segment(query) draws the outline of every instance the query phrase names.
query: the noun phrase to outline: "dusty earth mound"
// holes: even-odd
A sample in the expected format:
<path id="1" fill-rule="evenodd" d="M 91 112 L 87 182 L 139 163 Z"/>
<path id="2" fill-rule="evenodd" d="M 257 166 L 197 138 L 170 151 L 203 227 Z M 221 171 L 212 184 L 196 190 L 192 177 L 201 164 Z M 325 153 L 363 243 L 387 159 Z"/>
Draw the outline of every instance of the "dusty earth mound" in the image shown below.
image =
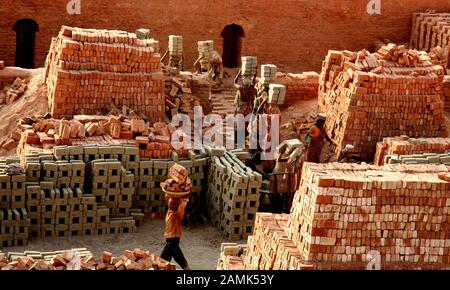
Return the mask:
<path id="1" fill-rule="evenodd" d="M 17 125 L 17 120 L 24 117 L 30 117 L 34 115 L 42 115 L 48 113 L 47 91 L 47 87 L 44 81 L 45 73 L 44 68 L 38 68 L 40 69 L 31 70 L 31 78 L 26 92 L 20 99 L 8 105 L 2 106 L 0 109 L 0 143 L 2 142 L 13 132 Z M 15 154 L 15 149 L 10 150 L 0 149 L 0 157 L 10 156 Z"/>

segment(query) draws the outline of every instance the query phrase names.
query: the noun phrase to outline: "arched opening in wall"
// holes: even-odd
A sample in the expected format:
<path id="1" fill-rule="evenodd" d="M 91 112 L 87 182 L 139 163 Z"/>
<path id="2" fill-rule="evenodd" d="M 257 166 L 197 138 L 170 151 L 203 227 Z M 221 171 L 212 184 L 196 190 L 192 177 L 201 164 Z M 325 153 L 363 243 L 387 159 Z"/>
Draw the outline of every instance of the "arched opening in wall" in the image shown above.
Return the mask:
<path id="1" fill-rule="evenodd" d="M 21 19 L 14 24 L 13 29 L 16 33 L 16 47 L 15 66 L 25 68 L 34 68 L 35 47 L 36 33 L 40 30 L 37 22 L 31 19 Z"/>
<path id="2" fill-rule="evenodd" d="M 231 68 L 235 68 L 240 66 L 241 62 L 242 43 L 244 36 L 245 38 L 245 33 L 242 27 L 236 24 L 230 24 L 225 27 L 222 31 L 221 36 L 223 39 L 223 55 L 222 53 L 223 63 L 224 67 Z"/>

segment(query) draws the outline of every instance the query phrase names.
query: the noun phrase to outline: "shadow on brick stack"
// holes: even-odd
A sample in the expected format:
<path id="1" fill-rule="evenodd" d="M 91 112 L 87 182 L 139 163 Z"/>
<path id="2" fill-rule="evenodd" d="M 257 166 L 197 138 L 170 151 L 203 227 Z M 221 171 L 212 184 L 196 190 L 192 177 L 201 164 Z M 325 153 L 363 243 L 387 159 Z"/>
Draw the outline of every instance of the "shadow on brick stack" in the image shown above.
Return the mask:
<path id="1" fill-rule="evenodd" d="M 112 31 L 74 28 L 63 26 L 57 38 L 53 39 L 49 54 L 46 63 L 46 80 L 49 92 L 49 105 L 54 118 L 66 117 L 70 119 L 73 115 L 84 114 L 95 114 L 103 109 L 104 105 L 111 103 L 120 108 L 124 105 L 147 116 L 151 122 L 162 121 L 165 114 L 165 107 L 163 77 L 160 60 L 160 54 L 153 49 L 158 45 L 154 40 L 138 39 L 135 34 L 121 31 Z"/>
<path id="2" fill-rule="evenodd" d="M 233 261 L 233 268 L 274 270 L 281 269 L 301 270 L 316 269 L 326 270 L 333 269 L 339 270 L 366 269 L 370 266 L 383 270 L 396 269 L 450 269 L 450 243 L 447 224 L 449 216 L 446 207 L 449 203 L 450 177 L 447 167 L 442 165 L 390 165 L 383 167 L 368 165 L 344 164 L 317 164 L 305 163 L 301 185 L 293 201 L 293 207 L 290 215 L 282 215 L 258 213 L 254 233 L 248 238 L 247 249 L 242 252 L 240 268 L 238 259 L 224 259 Z M 379 263 L 371 264 L 379 257 Z M 222 268 L 229 268 L 227 264 Z"/>
<path id="3" fill-rule="evenodd" d="M 439 65 L 434 65 L 428 53 L 407 49 L 403 46 L 388 44 L 375 53 L 371 54 L 364 50 L 359 52 L 341 51 L 330 51 L 324 61 L 320 80 L 319 93 L 319 103 L 320 109 L 328 114 L 326 125 L 328 129 L 330 136 L 337 145 L 335 154 L 340 154 L 341 150 L 348 144 L 354 145 L 356 153 L 366 160 L 373 160 L 377 142 L 382 141 L 383 137 L 406 135 L 412 137 L 447 137 L 444 114 L 443 91 L 444 68 Z"/>

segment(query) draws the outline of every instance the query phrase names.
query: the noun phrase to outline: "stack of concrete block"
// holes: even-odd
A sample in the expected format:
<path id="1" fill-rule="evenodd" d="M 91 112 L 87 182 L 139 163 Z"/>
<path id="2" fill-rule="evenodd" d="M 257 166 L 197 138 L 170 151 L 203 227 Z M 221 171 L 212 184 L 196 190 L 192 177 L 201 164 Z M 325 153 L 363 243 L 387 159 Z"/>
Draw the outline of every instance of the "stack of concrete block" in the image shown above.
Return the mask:
<path id="1" fill-rule="evenodd" d="M 275 82 L 286 86 L 286 92 L 285 105 L 291 105 L 299 101 L 307 100 L 316 99 L 318 95 L 319 83 L 319 74 L 315 72 L 305 72 L 301 74 L 290 74 L 278 73 Z"/>
<path id="2" fill-rule="evenodd" d="M 384 164 L 443 164 L 450 167 L 450 153 L 441 154 L 431 153 L 422 153 L 424 154 L 404 155 L 386 155 L 384 162 Z"/>
<path id="3" fill-rule="evenodd" d="M 62 161 L 54 161 L 46 160 L 41 163 L 42 165 L 42 181 L 48 181 L 53 182 L 56 188 L 68 188 L 84 190 L 85 174 L 85 164 L 82 160 Z M 28 181 L 34 181 L 34 178 L 30 178 L 32 179 Z M 27 170 L 30 168 L 28 166 Z"/>
<path id="4" fill-rule="evenodd" d="M 272 83 L 274 83 L 277 79 L 277 66 L 276 66 L 272 64 L 264 64 L 266 65 L 261 65 L 261 76 L 258 82 L 264 85 L 267 86 Z"/>
<path id="5" fill-rule="evenodd" d="M 28 234 L 30 221 L 29 221 L 26 209 L 24 208 L 13 209 L 7 208 L 0 208 L 0 247 L 23 246 L 27 245 L 28 241 Z"/>
<path id="6" fill-rule="evenodd" d="M 212 56 L 214 49 L 214 41 L 210 40 L 206 40 L 208 41 L 198 41 L 198 48 L 199 56 L 203 58 L 210 59 Z"/>
<path id="7" fill-rule="evenodd" d="M 257 68 L 258 64 L 257 57 L 255 56 L 245 56 L 241 58 L 241 72 L 243 76 L 249 77 L 253 78 L 257 73 Z"/>
<path id="8" fill-rule="evenodd" d="M 110 209 L 111 216 L 118 217 L 125 217 L 129 216 L 129 210 L 132 206 L 134 190 L 134 185 L 135 175 L 124 169 L 119 161 L 112 159 L 99 159 L 92 162 L 92 185 L 93 195 L 96 201 L 107 205 Z"/>
<path id="9" fill-rule="evenodd" d="M 7 174 L 5 170 L 9 165 L 19 162 L 18 158 L 12 158 L 10 157 L 0 163 L 0 170 L 5 173 L 0 175 L 0 246 L 26 245 L 28 241 L 28 232 L 30 223 L 26 207 L 26 194 L 25 190 L 26 184 L 26 175 L 18 172 L 15 174 Z"/>
<path id="10" fill-rule="evenodd" d="M 179 56 L 183 55 L 183 36 L 169 35 L 169 41 L 168 45 L 169 53 L 173 55 L 179 55 Z"/>
<path id="11" fill-rule="evenodd" d="M 326 127 L 330 137 L 336 145 L 336 155 L 340 155 L 342 150 L 347 144 L 355 145 L 355 154 L 359 154 L 363 159 L 370 160 L 374 157 L 377 143 L 387 136 L 394 136 L 407 135 L 413 137 L 446 137 L 446 127 L 444 115 L 443 89 L 444 67 L 437 65 L 433 65 L 430 57 L 427 53 L 408 49 L 394 44 L 388 44 L 379 49 L 376 53 L 371 54 L 364 50 L 359 52 L 339 51 L 330 51 L 323 65 L 320 86 L 319 104 L 321 111 L 327 113 Z M 397 117 L 391 118 L 394 113 Z"/>
<path id="12" fill-rule="evenodd" d="M 286 87 L 284 85 L 278 84 L 270 84 L 269 87 L 269 96 L 268 101 L 270 104 L 279 105 L 283 105 L 285 102 L 286 91 Z"/>
<path id="13" fill-rule="evenodd" d="M 248 167 L 235 156 L 231 153 L 227 152 L 222 157 L 212 156 L 209 168 L 209 192 L 208 209 L 213 225 L 217 227 L 231 240 L 239 240 L 249 235 L 253 232 L 254 221 L 259 205 L 259 201 L 260 197 L 259 193 L 262 182 L 262 176 Z"/>
<path id="14" fill-rule="evenodd" d="M 79 114 L 95 114 L 107 104 L 112 103 L 118 107 L 127 106 L 138 112 L 142 113 L 152 121 L 161 121 L 165 114 L 163 92 L 163 74 L 161 69 L 160 56 L 159 52 L 155 51 L 154 41 L 145 39 L 138 39 L 135 34 L 121 31 L 93 30 L 67 27 L 63 26 L 58 36 L 52 43 L 46 64 L 46 81 L 48 85 L 50 107 L 53 117 L 58 118 L 65 116 L 70 117 Z"/>
<path id="15" fill-rule="evenodd" d="M 427 153 L 431 153 L 442 154 L 450 152 L 450 138 L 410 138 L 407 136 L 402 136 L 398 137 L 390 137 L 384 138 L 382 142 L 377 143 L 377 148 L 375 156 L 375 165 L 381 165 L 385 164 L 386 156 L 395 156 L 414 155 Z"/>

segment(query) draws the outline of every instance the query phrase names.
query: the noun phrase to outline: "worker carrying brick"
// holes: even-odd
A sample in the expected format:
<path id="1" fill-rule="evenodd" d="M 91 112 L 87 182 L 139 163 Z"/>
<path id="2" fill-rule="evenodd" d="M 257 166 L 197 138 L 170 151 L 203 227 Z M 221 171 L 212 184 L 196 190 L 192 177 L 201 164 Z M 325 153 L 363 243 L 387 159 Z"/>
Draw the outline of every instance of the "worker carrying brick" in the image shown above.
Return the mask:
<path id="1" fill-rule="evenodd" d="M 306 135 L 305 141 L 305 145 L 307 148 L 307 162 L 320 163 L 320 158 L 324 144 L 325 140 L 332 144 L 333 144 L 332 140 L 328 137 L 327 132 L 325 126 L 326 119 L 326 115 L 322 114 L 319 114 L 314 125 L 310 129 Z"/>
<path id="2" fill-rule="evenodd" d="M 188 175 L 188 170 L 179 164 L 174 164 L 169 170 L 168 178 L 165 182 L 161 183 L 161 187 L 166 194 L 166 202 L 168 206 L 165 223 L 165 234 L 166 244 L 161 255 L 161 258 L 170 262 L 173 257 L 183 270 L 190 270 L 189 266 L 179 245 L 182 235 L 182 225 L 185 213 L 185 209 L 189 201 L 189 197 L 192 193 L 193 188 L 192 183 Z"/>
<path id="3" fill-rule="evenodd" d="M 339 163 L 358 163 L 360 162 L 360 158 L 359 157 L 354 155 L 354 152 L 355 148 L 353 145 L 349 144 L 348 143 L 342 151 L 342 153 L 343 157 L 339 160 Z"/>
<path id="4" fill-rule="evenodd" d="M 234 104 L 236 108 L 234 113 L 244 115 L 244 117 L 248 115 L 253 113 L 253 107 L 254 101 L 256 97 L 256 89 L 255 87 L 256 73 L 253 77 L 249 76 L 242 75 L 242 70 L 239 70 L 234 81 L 234 84 L 237 90 L 235 99 Z"/>
<path id="5" fill-rule="evenodd" d="M 167 55 L 169 55 L 169 60 L 168 65 L 173 68 L 180 70 L 183 70 L 184 55 L 178 55 L 170 53 L 168 49 L 167 49 L 165 53 L 161 59 L 161 62 L 165 63 L 164 62 L 165 58 L 166 60 Z"/>
<path id="6" fill-rule="evenodd" d="M 168 211 L 166 215 L 166 219 L 165 234 L 166 243 L 160 258 L 170 262 L 173 258 L 179 264 L 182 269 L 186 270 L 190 270 L 189 266 L 179 245 L 181 239 L 182 233 L 182 223 L 184 218 L 186 205 L 190 199 L 186 198 L 183 199 L 171 197 L 166 197 L 166 201 L 168 205 Z"/>

